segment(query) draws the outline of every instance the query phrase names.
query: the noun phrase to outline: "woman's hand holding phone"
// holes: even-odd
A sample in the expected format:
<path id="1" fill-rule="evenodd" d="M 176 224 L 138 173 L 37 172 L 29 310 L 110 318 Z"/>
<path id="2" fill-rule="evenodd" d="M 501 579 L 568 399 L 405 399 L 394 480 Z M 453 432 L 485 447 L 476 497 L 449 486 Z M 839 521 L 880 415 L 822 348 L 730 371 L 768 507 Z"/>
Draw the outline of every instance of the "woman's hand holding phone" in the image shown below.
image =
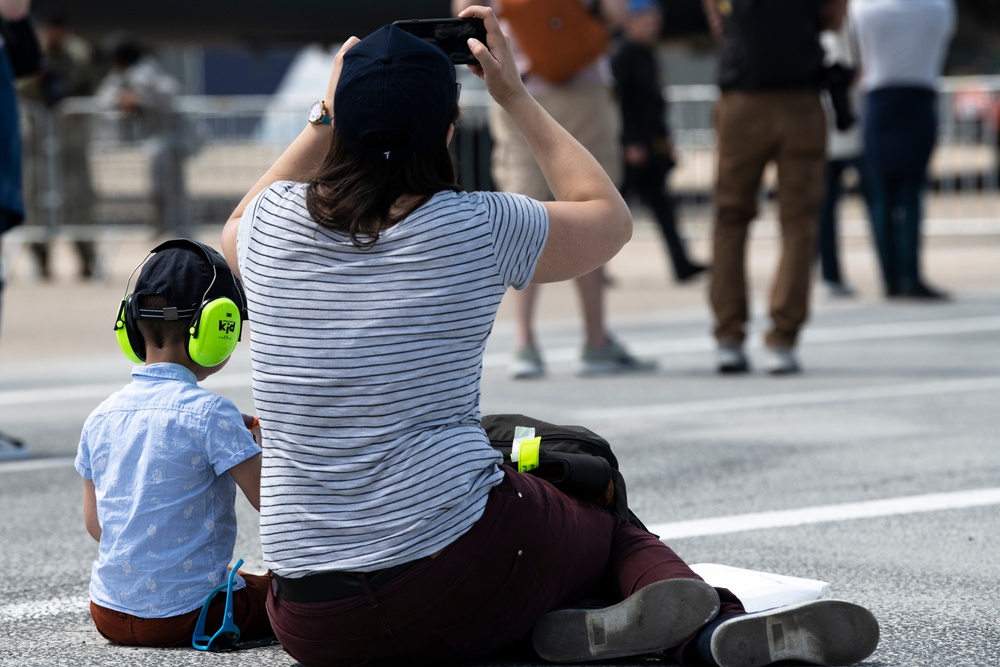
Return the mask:
<path id="1" fill-rule="evenodd" d="M 499 22 L 492 8 L 480 6 L 470 6 L 458 14 L 459 18 L 482 18 L 486 32 L 486 43 L 472 37 L 468 41 L 469 47 L 478 62 L 468 66 L 473 73 L 484 80 L 491 97 L 504 108 L 520 95 L 527 95 L 511 49 L 509 37 L 502 32 Z"/>

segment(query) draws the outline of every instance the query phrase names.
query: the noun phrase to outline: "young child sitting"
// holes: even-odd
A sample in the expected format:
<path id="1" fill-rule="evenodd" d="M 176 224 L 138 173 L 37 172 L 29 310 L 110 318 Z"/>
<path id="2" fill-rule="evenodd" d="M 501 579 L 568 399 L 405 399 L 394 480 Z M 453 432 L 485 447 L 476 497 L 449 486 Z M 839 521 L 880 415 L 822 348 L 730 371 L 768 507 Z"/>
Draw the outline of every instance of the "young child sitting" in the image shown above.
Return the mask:
<path id="1" fill-rule="evenodd" d="M 205 597 L 227 580 L 236 538 L 236 485 L 259 511 L 261 457 L 259 425 L 253 434 L 234 403 L 197 385 L 223 367 L 234 349 L 246 313 L 243 289 L 218 252 L 193 240 L 177 239 L 156 246 L 142 268 L 133 293 L 124 298 L 115 327 L 125 354 L 145 364 L 132 369 L 132 382 L 105 400 L 85 421 L 75 465 L 84 479 L 84 519 L 88 532 L 100 545 L 90 576 L 91 615 L 99 632 L 114 643 L 147 646 L 189 646 Z M 238 573 L 232 588 L 233 619 L 240 629 L 240 642 L 273 636 L 264 605 L 271 576 Z M 205 625 L 209 634 L 221 626 L 226 595 L 214 596 Z"/>

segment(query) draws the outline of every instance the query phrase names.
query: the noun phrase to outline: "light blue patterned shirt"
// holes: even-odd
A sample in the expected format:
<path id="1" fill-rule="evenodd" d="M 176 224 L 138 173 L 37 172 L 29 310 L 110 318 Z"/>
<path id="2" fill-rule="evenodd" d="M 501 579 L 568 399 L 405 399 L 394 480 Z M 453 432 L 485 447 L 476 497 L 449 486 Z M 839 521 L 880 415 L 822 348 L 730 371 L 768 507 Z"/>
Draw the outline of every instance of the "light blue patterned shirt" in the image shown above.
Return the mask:
<path id="1" fill-rule="evenodd" d="M 241 413 L 232 402 L 200 387 L 192 371 L 177 364 L 161 363 L 133 368 L 131 383 L 105 400 L 89 417 L 84 426 L 75 465 L 80 474 L 94 482 L 97 500 L 97 512 L 102 531 L 97 560 L 92 565 L 90 598 L 100 606 L 145 618 L 163 618 L 179 615 L 200 607 L 207 593 L 224 581 L 233 553 L 237 529 L 235 506 L 236 483 L 226 471 L 261 451 L 243 421 Z M 245 585 L 239 576 L 237 589 Z"/>

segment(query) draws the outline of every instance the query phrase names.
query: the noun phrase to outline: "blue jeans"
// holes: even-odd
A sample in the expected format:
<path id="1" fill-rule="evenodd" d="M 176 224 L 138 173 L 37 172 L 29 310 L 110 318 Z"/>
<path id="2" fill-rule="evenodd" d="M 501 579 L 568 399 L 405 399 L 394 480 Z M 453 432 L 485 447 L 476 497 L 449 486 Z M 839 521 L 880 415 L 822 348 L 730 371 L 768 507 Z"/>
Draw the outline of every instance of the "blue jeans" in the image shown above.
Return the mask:
<path id="1" fill-rule="evenodd" d="M 872 173 L 873 225 L 887 294 L 892 295 L 920 289 L 923 285 L 920 278 L 919 257 L 922 214 L 922 198 L 928 166 L 937 138 L 937 97 L 934 90 L 909 86 L 893 86 L 873 90 L 866 94 L 862 116 L 866 157 Z"/>
<path id="2" fill-rule="evenodd" d="M 832 159 L 827 162 L 825 176 L 825 192 L 820 212 L 817 250 L 820 261 L 822 279 L 828 283 L 844 283 L 840 265 L 838 245 L 838 207 L 843 194 L 843 175 L 848 169 L 853 169 L 858 173 L 859 190 L 865 202 L 870 220 L 872 216 L 871 177 L 867 161 L 861 155 L 848 158 Z"/>
<path id="3" fill-rule="evenodd" d="M 922 198 L 925 182 L 924 176 L 891 176 L 873 179 L 873 226 L 886 292 L 890 295 L 917 289 L 922 285 L 919 263 L 922 213 Z"/>

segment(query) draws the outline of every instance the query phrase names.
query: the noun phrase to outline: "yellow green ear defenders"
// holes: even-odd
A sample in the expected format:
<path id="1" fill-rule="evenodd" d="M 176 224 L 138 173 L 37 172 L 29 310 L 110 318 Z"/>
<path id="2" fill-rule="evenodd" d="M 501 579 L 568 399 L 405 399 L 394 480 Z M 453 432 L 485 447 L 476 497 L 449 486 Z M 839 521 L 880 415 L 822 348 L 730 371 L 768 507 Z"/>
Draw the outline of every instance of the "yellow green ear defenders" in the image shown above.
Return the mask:
<path id="1" fill-rule="evenodd" d="M 156 246 L 132 273 L 126 285 L 126 293 L 120 305 L 114 328 L 119 346 L 125 355 L 134 363 L 144 363 L 146 355 L 146 344 L 136 323 L 141 319 L 161 319 L 166 321 L 189 319 L 188 354 L 192 361 L 202 366 L 211 367 L 219 365 L 231 355 L 241 337 L 242 323 L 247 316 L 243 289 L 222 256 L 211 247 L 189 239 L 174 239 Z M 168 248 L 181 248 L 200 253 L 212 268 L 214 274 L 197 308 L 139 308 L 138 298 L 128 292 L 128 287 L 135 272 L 154 254 Z M 233 289 L 229 290 L 240 302 L 227 297 L 216 297 L 209 299 L 208 294 L 217 280 L 227 280 L 233 280 Z"/>
<path id="2" fill-rule="evenodd" d="M 118 344 L 122 351 L 129 360 L 137 364 L 143 363 L 145 358 L 145 342 L 134 323 L 135 317 L 125 313 L 135 307 L 135 300 L 130 293 L 125 295 L 121 302 L 115 324 L 115 332 Z"/>
<path id="3" fill-rule="evenodd" d="M 192 318 L 189 330 L 188 347 L 188 354 L 195 363 L 208 367 L 219 365 L 233 353 L 241 336 L 242 320 L 240 311 L 234 301 L 225 296 L 202 302 L 200 309 Z"/>

